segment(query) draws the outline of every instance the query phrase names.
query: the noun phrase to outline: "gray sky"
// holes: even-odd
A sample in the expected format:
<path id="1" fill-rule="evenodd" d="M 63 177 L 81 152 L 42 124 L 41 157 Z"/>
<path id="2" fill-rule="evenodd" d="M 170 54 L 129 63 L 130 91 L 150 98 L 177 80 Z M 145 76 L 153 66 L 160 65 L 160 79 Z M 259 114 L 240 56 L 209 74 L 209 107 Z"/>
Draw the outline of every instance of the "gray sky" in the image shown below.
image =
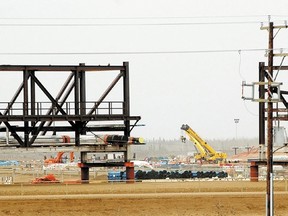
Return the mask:
<path id="1" fill-rule="evenodd" d="M 174 0 L 143 1 L 127 0 L 107 0 L 103 1 L 89 0 L 82 1 L 70 0 L 63 1 L 25 0 L 15 0 L 5 1 L 1 0 L 0 30 L 0 39 L 0 64 L 73 64 L 86 63 L 86 65 L 118 65 L 125 61 L 130 61 L 131 101 L 131 115 L 142 115 L 141 123 L 147 126 L 133 130 L 133 135 L 148 138 L 164 138 L 169 139 L 178 138 L 181 134 L 180 128 L 183 123 L 187 123 L 205 139 L 224 138 L 234 138 L 236 134 L 235 117 L 240 119 L 237 129 L 237 136 L 247 138 L 258 136 L 258 103 L 241 100 L 241 81 L 249 83 L 258 80 L 258 63 L 266 60 L 264 50 L 257 52 L 253 49 L 266 49 L 268 45 L 268 31 L 259 30 L 262 22 L 267 25 L 268 14 L 275 23 L 284 24 L 283 20 L 288 19 L 287 9 L 288 1 L 248 0 L 235 1 L 227 0 L 210 1 Z M 288 48 L 287 30 L 282 29 L 275 40 L 275 48 Z M 3 55 L 3 53 L 95 53 L 88 55 L 79 54 L 69 55 Z M 9 100 L 17 88 L 12 88 L 12 92 L 2 85 L 0 90 L 7 92 L 0 100 Z M 99 24 L 94 26 L 63 26 L 58 24 Z M 18 86 L 17 79 L 9 77 L 9 86 Z M 40 24 L 40 26 L 25 26 L 13 25 L 6 26 L 2 24 Z M 2 19 L 5 18 L 35 18 L 30 20 L 26 19 Z M 219 50 L 231 50 L 228 52 L 213 52 Z M 176 51 L 189 51 L 189 53 L 180 53 Z M 281 59 L 275 59 L 275 64 L 279 63 Z M 56 24 L 49 27 L 42 24 Z M 284 81 L 285 77 L 283 76 L 278 79 Z M 58 19 L 42 19 L 44 18 L 60 18 Z M 153 52 L 139 54 L 138 52 Z M 109 54 L 116 52 L 123 54 Z"/>

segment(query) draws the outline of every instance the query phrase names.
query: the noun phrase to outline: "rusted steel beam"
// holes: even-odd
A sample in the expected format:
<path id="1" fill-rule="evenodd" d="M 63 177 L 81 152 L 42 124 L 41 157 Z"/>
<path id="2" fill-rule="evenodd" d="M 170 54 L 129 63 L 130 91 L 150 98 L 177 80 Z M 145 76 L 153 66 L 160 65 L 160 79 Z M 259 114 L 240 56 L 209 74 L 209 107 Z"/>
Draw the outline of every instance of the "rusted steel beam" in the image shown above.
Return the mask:
<path id="1" fill-rule="evenodd" d="M 258 163 L 257 165 L 255 161 L 251 161 L 250 168 L 250 181 L 253 182 L 258 182 L 258 178 L 259 168 Z"/>

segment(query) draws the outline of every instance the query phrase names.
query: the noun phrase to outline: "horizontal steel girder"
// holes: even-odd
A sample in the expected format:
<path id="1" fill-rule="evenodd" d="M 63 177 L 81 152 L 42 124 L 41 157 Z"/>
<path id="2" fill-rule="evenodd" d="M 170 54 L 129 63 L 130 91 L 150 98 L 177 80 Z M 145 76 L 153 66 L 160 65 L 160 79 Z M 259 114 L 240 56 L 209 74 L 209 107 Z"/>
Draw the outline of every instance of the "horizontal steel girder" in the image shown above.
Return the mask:
<path id="1" fill-rule="evenodd" d="M 87 168 L 94 167 L 118 167 L 125 166 L 125 162 L 99 162 L 97 163 L 78 163 L 78 166 L 82 168 L 83 167 L 89 167 Z"/>
<path id="2" fill-rule="evenodd" d="M 57 66 L 55 65 L 51 66 L 31 65 L 26 66 L 20 65 L 0 65 L 0 71 L 6 71 L 4 72 L 11 71 L 52 71 L 57 72 L 62 71 L 60 72 L 67 71 L 80 71 L 78 72 L 85 71 L 120 71 L 125 69 L 125 67 L 123 66 L 81 66 L 83 65 L 75 66 L 63 66 L 61 65 Z"/>
<path id="3" fill-rule="evenodd" d="M 20 115 L 12 115 L 14 116 L 6 115 L 1 115 L 0 117 L 0 121 L 4 122 L 11 121 L 105 121 L 109 120 L 113 121 L 122 120 L 139 120 L 142 118 L 139 116 L 133 116 L 115 115 L 59 115 L 55 116 L 47 115 L 30 115 L 26 116 Z"/>
<path id="4" fill-rule="evenodd" d="M 96 131 L 102 132 L 103 131 L 122 131 L 126 128 L 123 126 L 119 127 L 107 126 L 103 126 L 99 127 L 95 126 L 88 126 L 81 129 L 81 130 L 85 132 Z M 71 132 L 76 130 L 71 126 L 52 126 L 48 127 L 44 126 L 41 131 L 50 131 L 67 132 Z M 18 126 L 13 129 L 17 132 L 22 132 L 27 131 L 25 130 L 31 131 L 35 130 L 35 127 L 24 127 Z M 0 132 L 6 132 L 6 127 L 2 127 L 1 129 L 0 127 Z"/>

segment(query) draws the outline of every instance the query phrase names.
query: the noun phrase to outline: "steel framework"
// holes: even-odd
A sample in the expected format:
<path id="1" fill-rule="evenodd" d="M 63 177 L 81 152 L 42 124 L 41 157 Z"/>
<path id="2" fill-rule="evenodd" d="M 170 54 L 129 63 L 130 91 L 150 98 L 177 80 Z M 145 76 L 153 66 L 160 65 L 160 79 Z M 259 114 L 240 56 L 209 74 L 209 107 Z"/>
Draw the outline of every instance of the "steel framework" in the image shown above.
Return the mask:
<path id="1" fill-rule="evenodd" d="M 0 65 L 0 72 L 22 72 L 23 76 L 23 80 L 12 98 L 9 102 L 0 102 L 0 124 L 5 124 L 6 127 L 1 127 L 0 132 L 8 131 L 16 142 L 9 142 L 4 145 L 6 147 L 22 147 L 26 148 L 39 147 L 37 143 L 37 139 L 40 135 L 44 135 L 49 131 L 53 131 L 54 134 L 61 131 L 72 132 L 75 136 L 75 143 L 69 144 L 78 147 L 82 146 L 80 135 L 84 135 L 88 132 L 103 132 L 108 131 L 117 132 L 129 138 L 131 131 L 141 118 L 140 116 L 130 116 L 129 76 L 129 63 L 124 61 L 123 65 L 115 66 L 88 66 L 84 64 L 80 64 L 75 66 L 55 66 L 49 65 L 45 66 L 29 65 Z M 86 76 L 88 72 L 108 72 L 113 71 L 117 73 L 116 77 L 98 99 L 91 101 L 86 101 Z M 50 80 L 56 79 L 58 72 L 68 72 L 68 76 L 62 87 L 55 97 L 48 91 L 48 87 L 44 85 L 37 76 L 42 73 L 53 75 Z M 117 83 L 122 82 L 123 89 L 119 100 L 106 101 L 106 98 Z M 36 92 L 36 88 L 41 90 L 48 99 L 48 101 L 42 102 L 37 101 Z M 63 124 L 59 126 L 52 125 L 56 122 L 62 122 Z M 64 143 L 54 143 L 54 146 L 60 146 Z M 73 101 L 68 101 L 68 97 L 73 98 Z M 5 84 L 5 80 L 1 80 L 2 84 Z M 93 126 L 89 125 L 89 122 L 93 122 Z M 105 121 L 106 124 L 98 124 Z"/>

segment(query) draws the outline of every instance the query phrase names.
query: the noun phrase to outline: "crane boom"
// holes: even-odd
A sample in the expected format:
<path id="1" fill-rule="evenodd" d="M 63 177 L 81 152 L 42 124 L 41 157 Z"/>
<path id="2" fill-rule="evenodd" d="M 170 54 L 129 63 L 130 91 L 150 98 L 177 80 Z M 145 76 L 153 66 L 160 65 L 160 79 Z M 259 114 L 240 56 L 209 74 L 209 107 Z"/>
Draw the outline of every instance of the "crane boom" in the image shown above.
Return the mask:
<path id="1" fill-rule="evenodd" d="M 188 125 L 187 124 L 183 124 L 181 128 L 183 130 L 184 130 L 189 137 L 189 139 L 193 142 L 200 153 L 199 153 L 196 155 L 195 156 L 196 159 L 203 159 L 209 161 L 221 161 L 226 159 L 227 157 L 227 153 L 217 152 L 206 142 Z"/>

